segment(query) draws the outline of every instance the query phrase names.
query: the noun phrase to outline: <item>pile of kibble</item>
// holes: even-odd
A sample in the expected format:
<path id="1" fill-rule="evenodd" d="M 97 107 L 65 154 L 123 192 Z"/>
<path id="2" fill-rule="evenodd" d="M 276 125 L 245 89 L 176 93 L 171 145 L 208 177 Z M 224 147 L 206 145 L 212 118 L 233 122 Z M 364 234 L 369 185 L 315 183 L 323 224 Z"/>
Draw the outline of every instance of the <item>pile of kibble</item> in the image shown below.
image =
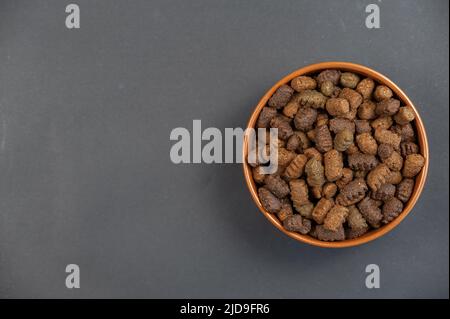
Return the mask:
<path id="1" fill-rule="evenodd" d="M 258 185 L 258 193 L 262 206 L 269 212 L 277 215 L 286 230 L 306 234 L 323 241 L 336 241 L 355 238 L 392 221 L 399 215 L 410 198 L 414 187 L 415 177 L 424 166 L 425 160 L 419 153 L 414 124 L 415 113 L 410 106 L 403 106 L 388 86 L 378 84 L 369 78 L 361 78 L 357 74 L 329 69 L 314 75 L 296 77 L 287 85 L 279 87 L 262 110 L 257 121 L 257 128 L 278 128 L 278 171 L 270 175 L 261 174 L 258 164 L 252 165 L 253 178 Z M 266 152 L 270 152 L 270 144 L 273 140 L 266 138 Z"/>

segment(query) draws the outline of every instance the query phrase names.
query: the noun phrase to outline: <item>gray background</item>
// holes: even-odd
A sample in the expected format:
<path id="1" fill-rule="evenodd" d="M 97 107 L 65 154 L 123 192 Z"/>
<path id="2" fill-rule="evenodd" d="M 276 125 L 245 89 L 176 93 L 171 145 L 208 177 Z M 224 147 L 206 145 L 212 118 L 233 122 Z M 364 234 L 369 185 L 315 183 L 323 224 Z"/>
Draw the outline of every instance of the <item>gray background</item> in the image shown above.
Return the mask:
<path id="1" fill-rule="evenodd" d="M 297 298 L 320 297 L 449 297 L 448 143 L 449 28 L 448 1 L 380 1 L 382 29 L 370 31 L 364 26 L 366 1 L 76 1 L 81 7 L 81 30 L 68 30 L 64 26 L 66 1 L 2 1 L 0 9 L 0 297 L 162 297 L 214 297 Z M 424 192 L 410 216 L 390 234 L 364 246 L 340 250 L 321 249 L 299 243 L 282 235 L 259 213 L 248 194 L 240 165 L 172 164 L 169 158 L 171 129 L 179 126 L 191 128 L 193 119 L 201 119 L 204 127 L 243 127 L 261 95 L 278 79 L 303 65 L 326 60 L 344 60 L 364 64 L 383 73 L 398 83 L 416 104 L 428 129 L 431 152 L 430 172 Z M 81 267 L 81 289 L 65 289 L 65 265 L 75 263 Z M 365 265 L 375 263 L 381 267 L 381 289 L 365 289 Z"/>

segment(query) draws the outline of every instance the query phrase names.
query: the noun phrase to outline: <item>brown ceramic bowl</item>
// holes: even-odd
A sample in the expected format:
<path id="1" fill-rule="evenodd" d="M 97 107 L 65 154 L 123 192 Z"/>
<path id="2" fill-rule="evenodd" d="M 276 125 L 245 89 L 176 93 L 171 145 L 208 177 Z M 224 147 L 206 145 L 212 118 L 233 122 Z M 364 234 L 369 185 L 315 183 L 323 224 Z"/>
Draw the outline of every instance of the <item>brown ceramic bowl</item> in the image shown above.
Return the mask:
<path id="1" fill-rule="evenodd" d="M 248 141 L 247 137 L 244 138 L 243 147 L 243 165 L 245 180 L 251 195 L 255 203 L 259 209 L 264 215 L 274 226 L 287 235 L 301 242 L 321 247 L 336 248 L 341 248 L 355 246 L 371 241 L 382 236 L 390 231 L 398 225 L 410 212 L 419 198 L 424 186 L 427 174 L 429 162 L 429 154 L 428 143 L 424 125 L 416 108 L 406 94 L 393 82 L 385 76 L 376 71 L 364 66 L 352 63 L 344 62 L 324 62 L 303 67 L 286 76 L 269 89 L 259 102 L 256 107 L 251 116 L 247 126 L 249 128 L 254 128 L 260 112 L 268 100 L 281 85 L 290 83 L 293 78 L 302 75 L 314 74 L 326 69 L 338 69 L 344 71 L 350 71 L 373 79 L 377 82 L 385 85 L 389 87 L 401 101 L 403 105 L 408 105 L 412 107 L 415 112 L 416 116 L 414 120 L 420 149 L 420 153 L 425 157 L 425 164 L 421 172 L 416 176 L 414 189 L 411 197 L 398 217 L 389 223 L 358 238 L 334 242 L 324 242 L 307 235 L 303 235 L 298 233 L 285 230 L 278 218 L 264 209 L 259 199 L 257 192 L 257 188 L 253 179 L 250 165 L 247 162 L 247 151 Z"/>

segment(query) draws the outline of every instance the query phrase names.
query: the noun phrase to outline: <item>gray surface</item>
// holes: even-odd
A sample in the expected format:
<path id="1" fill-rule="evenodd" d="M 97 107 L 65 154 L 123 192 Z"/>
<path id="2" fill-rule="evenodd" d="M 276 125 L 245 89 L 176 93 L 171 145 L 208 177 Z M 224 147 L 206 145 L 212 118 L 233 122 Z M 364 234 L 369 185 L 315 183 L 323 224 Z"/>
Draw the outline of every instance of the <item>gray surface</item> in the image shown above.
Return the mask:
<path id="1" fill-rule="evenodd" d="M 75 31 L 64 28 L 66 1 L 2 1 L 0 7 L 0 297 L 271 297 L 275 298 L 338 297 L 449 297 L 448 151 L 449 21 L 447 1 L 380 1 L 382 30 L 367 30 L 364 25 L 366 1 L 81 1 L 81 29 Z M 228 127 L 244 126 L 254 106 L 267 88 L 283 76 L 304 65 L 325 60 L 347 60 L 367 65 L 381 71 L 399 84 L 417 105 L 428 129 L 431 152 L 430 172 L 424 192 L 413 212 L 397 229 L 381 239 L 361 247 L 339 250 L 326 250 L 301 244 L 282 235 L 267 222 L 253 204 L 245 186 L 240 165 L 173 165 L 169 159 L 169 132 L 177 126 L 191 127 L 193 119 L 202 119 L 203 126 Z M 381 268 L 381 290 L 365 289 L 365 265 L 376 262 Z M 75 263 L 81 266 L 81 290 L 65 289 L 65 265 Z"/>

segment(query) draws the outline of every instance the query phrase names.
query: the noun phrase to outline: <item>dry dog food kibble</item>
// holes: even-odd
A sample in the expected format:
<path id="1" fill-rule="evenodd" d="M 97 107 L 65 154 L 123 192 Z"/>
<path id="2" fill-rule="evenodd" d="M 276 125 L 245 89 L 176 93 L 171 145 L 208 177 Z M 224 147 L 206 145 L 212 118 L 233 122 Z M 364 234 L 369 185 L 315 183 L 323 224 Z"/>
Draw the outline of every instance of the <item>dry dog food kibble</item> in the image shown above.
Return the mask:
<path id="1" fill-rule="evenodd" d="M 260 201 L 265 210 L 276 215 L 286 230 L 314 237 L 323 241 L 337 241 L 359 237 L 394 220 L 402 211 L 412 196 L 416 177 L 426 163 L 416 139 L 415 112 L 411 106 L 404 105 L 389 87 L 354 73 L 337 70 L 325 70 L 317 74 L 297 76 L 288 84 L 280 86 L 270 98 L 266 106 L 261 111 L 256 124 L 257 128 L 265 128 L 267 137 L 269 128 L 278 128 L 278 139 L 270 143 L 278 146 L 278 170 L 272 175 L 262 175 L 258 165 L 252 165 L 253 180 L 257 183 Z M 270 148 L 266 137 L 266 149 Z"/>

